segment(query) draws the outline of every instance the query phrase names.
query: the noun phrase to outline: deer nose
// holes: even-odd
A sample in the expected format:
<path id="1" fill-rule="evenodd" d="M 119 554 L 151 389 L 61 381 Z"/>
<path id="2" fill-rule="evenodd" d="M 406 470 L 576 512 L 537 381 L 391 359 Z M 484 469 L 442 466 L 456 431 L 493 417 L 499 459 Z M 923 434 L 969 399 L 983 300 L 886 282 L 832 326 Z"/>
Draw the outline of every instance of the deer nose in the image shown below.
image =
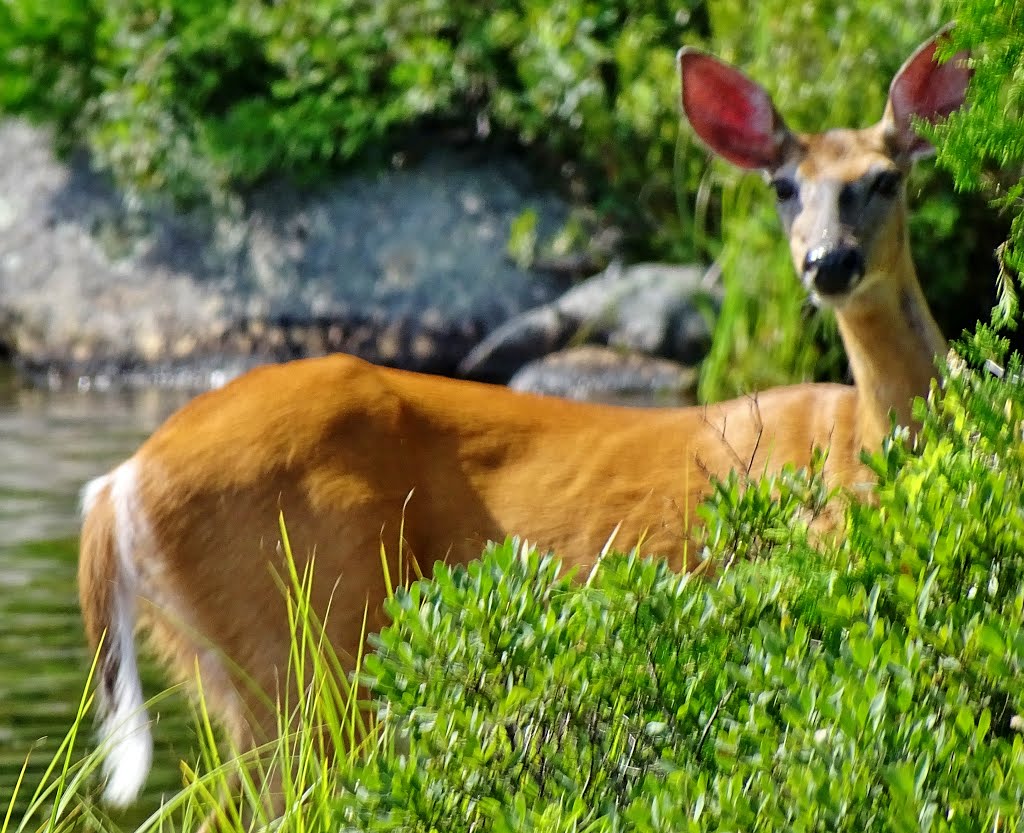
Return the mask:
<path id="1" fill-rule="evenodd" d="M 834 246 L 820 246 L 808 251 L 804 263 L 804 276 L 815 291 L 824 296 L 840 295 L 850 291 L 858 280 L 863 276 L 865 269 L 864 258 L 859 248 L 845 243 Z"/>

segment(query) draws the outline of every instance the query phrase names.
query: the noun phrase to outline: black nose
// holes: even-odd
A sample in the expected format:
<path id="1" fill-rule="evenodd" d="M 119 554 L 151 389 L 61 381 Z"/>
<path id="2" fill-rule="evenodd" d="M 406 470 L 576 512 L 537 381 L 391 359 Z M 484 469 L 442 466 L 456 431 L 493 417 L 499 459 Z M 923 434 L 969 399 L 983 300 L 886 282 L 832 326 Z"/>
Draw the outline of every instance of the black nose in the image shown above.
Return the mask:
<path id="1" fill-rule="evenodd" d="M 842 244 L 832 247 L 821 246 L 809 251 L 805 257 L 804 266 L 805 277 L 809 276 L 814 289 L 821 295 L 838 295 L 848 292 L 864 273 L 865 267 L 863 256 L 858 247 Z"/>

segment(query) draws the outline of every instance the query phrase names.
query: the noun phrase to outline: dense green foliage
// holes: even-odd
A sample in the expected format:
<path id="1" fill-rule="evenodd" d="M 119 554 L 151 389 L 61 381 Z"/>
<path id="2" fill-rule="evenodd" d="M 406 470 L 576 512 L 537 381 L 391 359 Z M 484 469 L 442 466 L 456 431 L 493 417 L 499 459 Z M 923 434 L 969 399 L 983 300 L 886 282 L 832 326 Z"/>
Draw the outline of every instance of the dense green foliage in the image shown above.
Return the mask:
<path id="1" fill-rule="evenodd" d="M 710 558 L 723 563 L 734 555 L 737 518 L 760 516 L 760 558 L 738 561 L 715 584 L 674 575 L 662 564 L 632 557 L 607 559 L 583 586 L 559 576 L 556 562 L 506 542 L 466 569 L 437 568 L 433 580 L 396 597 L 388 607 L 394 621 L 364 665 L 386 707 L 388 730 L 406 734 L 408 753 L 376 755 L 350 773 L 337 812 L 342 826 L 377 830 L 958 830 L 1024 830 L 1024 444 L 1024 387 L 959 367 L 925 415 L 924 453 L 915 456 L 897 436 L 872 462 L 879 475 L 878 506 L 852 505 L 843 544 L 810 543 L 805 522 L 819 504 L 820 490 L 790 472 L 773 484 L 781 498 L 766 512 L 758 489 L 743 496 L 738 483 L 723 486 L 708 508 Z"/>
<path id="2" fill-rule="evenodd" d="M 84 3 L 80 0 L 43 6 L 31 0 L 12 0 L 0 8 L 0 106 L 58 122 L 68 137 L 84 137 L 100 161 L 128 186 L 165 192 L 180 199 L 213 196 L 277 173 L 320 179 L 325 169 L 346 162 L 386 163 L 394 150 L 422 145 L 409 136 L 430 124 L 455 126 L 535 144 L 554 164 L 570 163 L 572 179 L 642 236 L 661 235 L 661 245 L 693 256 L 685 237 L 671 238 L 635 208 L 639 189 L 650 211 L 663 218 L 674 212 L 673 155 L 678 122 L 673 76 L 674 52 L 682 41 L 703 34 L 703 25 L 691 22 L 686 3 L 512 0 L 470 4 L 453 0 L 291 0 L 270 4 L 253 0 L 173 0 L 160 4 L 120 0 Z"/>
<path id="3" fill-rule="evenodd" d="M 1018 311 L 1014 277 L 1024 268 L 1024 110 L 1024 4 L 1015 0 L 1001 4 L 994 12 L 986 0 L 961 0 L 957 11 L 962 23 L 954 31 L 951 49 L 968 48 L 973 49 L 975 74 L 972 81 L 971 108 L 952 117 L 944 127 L 933 131 L 939 141 L 939 163 L 953 172 L 958 188 L 994 194 L 993 204 L 1013 216 L 1010 237 L 999 250 L 1001 296 L 993 318 L 998 325 L 1011 324 Z"/>
<path id="4" fill-rule="evenodd" d="M 8 0 L 0 6 L 0 107 L 57 123 L 63 142 L 87 141 L 97 160 L 129 188 L 185 201 L 222 199 L 268 176 L 285 175 L 320 181 L 327 169 L 354 164 L 388 164 L 394 152 L 417 153 L 429 141 L 449 141 L 456 131 L 498 144 L 516 143 L 539 170 L 557 171 L 582 206 L 562 246 L 586 246 L 589 235 L 607 224 L 622 230 L 626 256 L 690 260 L 718 256 L 723 233 L 727 297 L 713 354 L 704 369 L 703 392 L 707 399 L 797 378 L 841 375 L 842 360 L 837 340 L 817 316 L 806 326 L 803 292 L 795 281 L 764 185 L 717 165 L 707 174 L 706 155 L 680 126 L 674 51 L 682 44 L 700 44 L 743 67 L 769 88 L 792 127 L 811 130 L 839 124 L 862 125 L 879 118 L 889 79 L 913 47 L 954 13 L 942 0 L 792 3 L 776 0 L 751 5 L 743 0 L 501 0 L 472 4 L 454 0 L 206 0 L 167 0 L 159 4 L 129 0 Z M 913 231 L 926 289 L 951 333 L 985 316 L 990 302 L 991 250 L 1002 238 L 979 202 L 951 197 L 947 182 L 925 165 L 911 186 L 916 209 Z"/>

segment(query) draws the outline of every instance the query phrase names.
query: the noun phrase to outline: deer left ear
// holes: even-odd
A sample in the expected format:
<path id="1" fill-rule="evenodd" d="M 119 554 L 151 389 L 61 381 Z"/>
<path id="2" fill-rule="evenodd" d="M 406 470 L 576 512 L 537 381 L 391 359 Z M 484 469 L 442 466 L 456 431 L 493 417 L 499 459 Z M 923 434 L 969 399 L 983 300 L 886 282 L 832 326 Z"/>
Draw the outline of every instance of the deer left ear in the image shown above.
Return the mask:
<path id="1" fill-rule="evenodd" d="M 766 90 L 737 69 L 697 49 L 685 46 L 677 55 L 682 85 L 681 89 L 683 110 L 695 132 L 711 150 L 738 167 L 748 169 L 774 170 L 782 164 L 789 133 Z"/>
<path id="2" fill-rule="evenodd" d="M 896 153 L 910 161 L 932 154 L 934 150 L 930 142 L 914 130 L 912 118 L 917 117 L 934 124 L 962 107 L 973 70 L 968 66 L 969 52 L 961 51 L 942 64 L 937 63 L 935 57 L 937 49 L 947 38 L 953 24 L 949 24 L 933 37 L 920 46 L 905 62 L 892 81 L 885 113 L 883 117 L 887 138 Z"/>

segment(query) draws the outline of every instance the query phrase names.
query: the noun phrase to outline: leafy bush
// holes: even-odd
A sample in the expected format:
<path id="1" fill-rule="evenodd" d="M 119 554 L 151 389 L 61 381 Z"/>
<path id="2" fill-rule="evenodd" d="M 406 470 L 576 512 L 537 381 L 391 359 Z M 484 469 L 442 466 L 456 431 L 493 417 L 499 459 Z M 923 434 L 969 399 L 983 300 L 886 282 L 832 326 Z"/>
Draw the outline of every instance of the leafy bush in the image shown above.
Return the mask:
<path id="1" fill-rule="evenodd" d="M 999 307 L 994 311 L 994 323 L 1000 326 L 1012 324 L 1019 310 L 1014 280 L 1024 267 L 1024 95 L 1024 35 L 1020 26 L 1024 18 L 1024 6 L 1019 1 L 1003 4 L 994 12 L 983 0 L 962 0 L 958 5 L 962 22 L 953 32 L 951 49 L 974 48 L 975 56 L 970 109 L 953 115 L 946 124 L 931 130 L 939 145 L 939 162 L 953 173 L 959 189 L 994 193 L 993 205 L 1012 216 L 1009 238 L 999 249 L 1000 283 Z"/>
<path id="2" fill-rule="evenodd" d="M 714 584 L 672 574 L 663 564 L 630 556 L 606 560 L 582 586 L 559 574 L 557 562 L 508 541 L 465 569 L 437 568 L 433 581 L 417 584 L 388 605 L 393 621 L 365 665 L 391 731 L 405 737 L 407 750 L 373 756 L 350 772 L 336 810 L 339 827 L 373 830 L 1021 830 L 1024 826 L 1024 576 L 1024 384 L 991 379 L 964 366 L 953 369 L 945 393 L 924 410 L 923 453 L 915 456 L 898 435 L 871 461 L 880 478 L 876 506 L 854 504 L 842 543 L 810 543 L 803 512 L 820 501 L 818 485 L 788 472 L 772 485 L 780 498 L 766 514 L 755 496 L 748 507 L 767 519 L 761 530 L 768 559 L 739 561 Z M 710 559 L 730 559 L 741 484 L 723 485 L 708 508 Z"/>
<path id="3" fill-rule="evenodd" d="M 698 2 L 666 4 L 663 0 L 506 0 L 470 4 L 445 0 L 285 0 L 279 3 L 175 0 L 157 6 L 132 0 L 110 0 L 86 5 L 70 0 L 43 8 L 31 0 L 13 0 L 0 8 L 0 106 L 58 122 L 68 134 L 86 139 L 100 161 L 128 185 L 192 201 L 280 173 L 320 180 L 325 168 L 351 162 L 385 163 L 396 149 L 423 144 L 410 138 L 426 121 L 459 126 L 483 135 L 492 131 L 538 147 L 553 165 L 571 164 L 570 176 L 599 206 L 638 233 L 692 258 L 689 236 L 660 230 L 654 219 L 672 218 L 675 202 L 672 161 L 677 130 L 674 53 L 682 41 L 702 37 L 706 30 Z M 638 190 L 648 211 L 636 211 Z"/>

